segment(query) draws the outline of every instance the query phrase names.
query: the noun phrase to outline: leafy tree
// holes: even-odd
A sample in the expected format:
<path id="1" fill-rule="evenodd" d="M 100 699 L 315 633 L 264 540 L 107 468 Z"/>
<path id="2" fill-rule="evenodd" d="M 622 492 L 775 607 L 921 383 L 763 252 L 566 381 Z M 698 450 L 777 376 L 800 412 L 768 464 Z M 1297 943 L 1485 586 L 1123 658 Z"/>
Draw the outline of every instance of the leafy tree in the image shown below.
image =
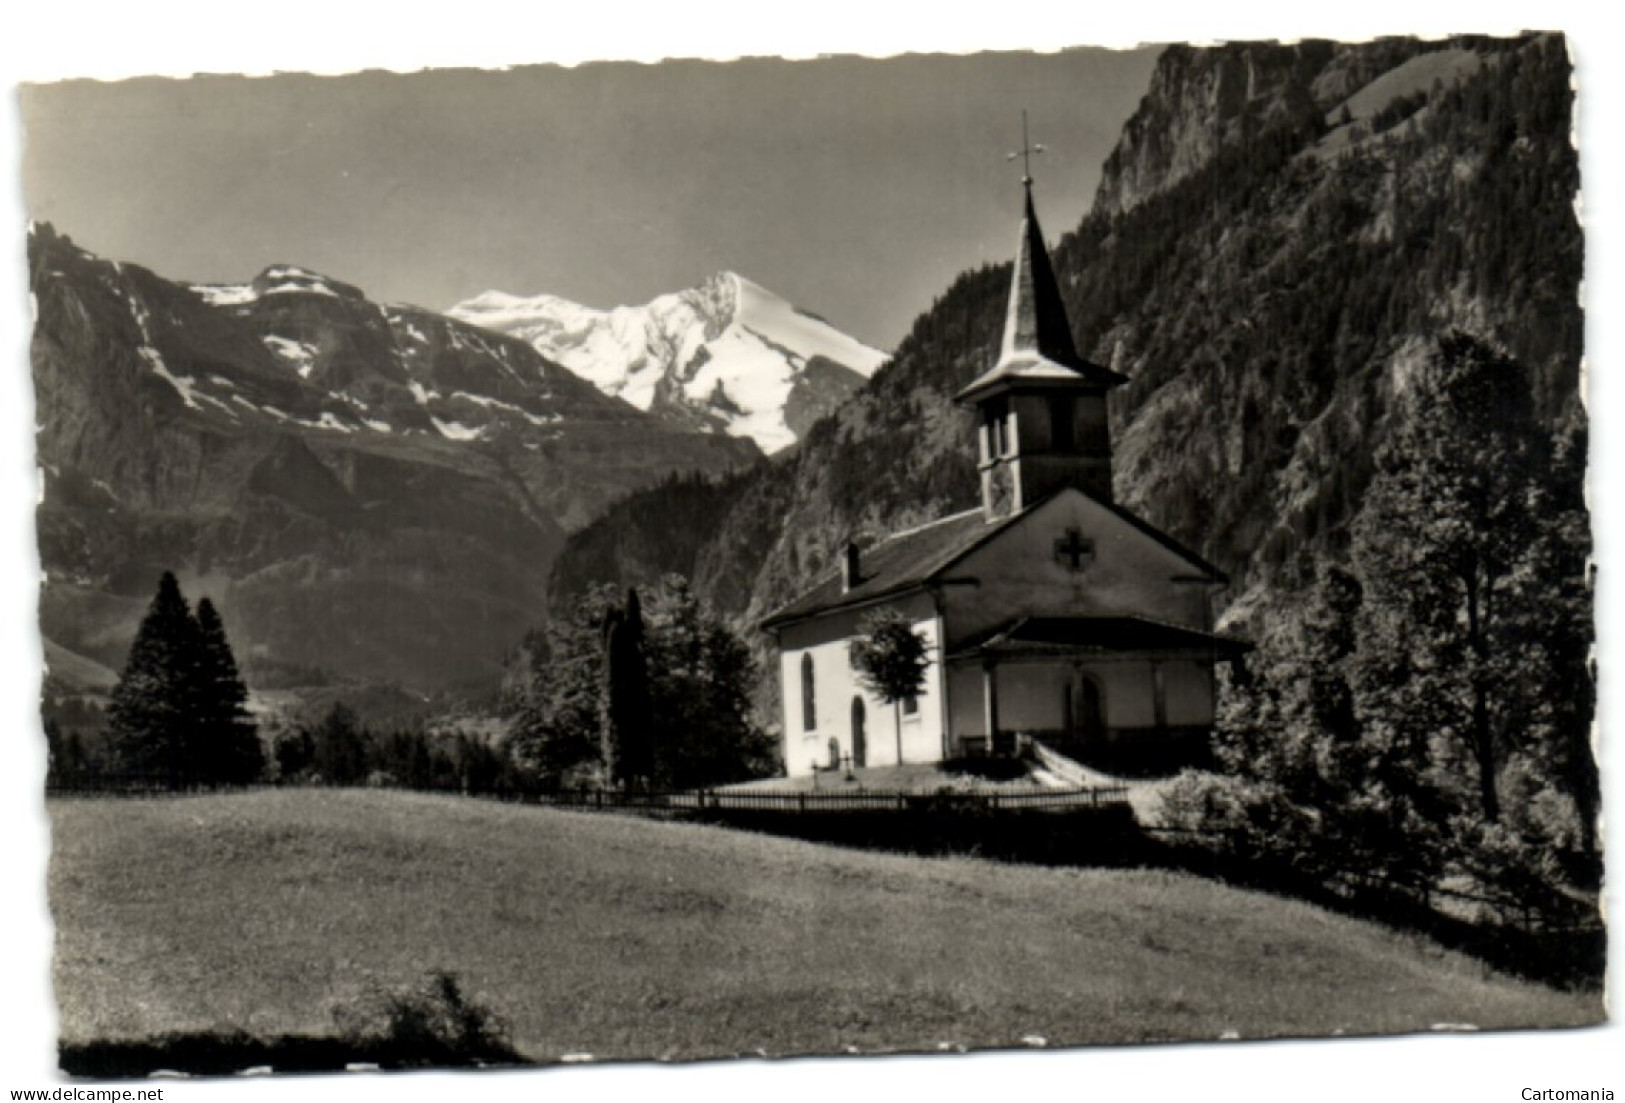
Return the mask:
<path id="1" fill-rule="evenodd" d="M 1354 683 L 1364 591 L 1360 581 L 1343 568 L 1329 567 L 1299 607 L 1262 640 L 1244 675 L 1230 677 L 1216 723 L 1215 757 L 1224 776 L 1189 775 L 1176 786 L 1166 810 L 1175 825 L 1223 832 L 1229 846 L 1248 857 L 1268 857 L 1280 867 L 1319 879 L 1353 871 L 1420 888 L 1435 879 L 1443 862 L 1438 810 L 1411 749 L 1395 744 L 1386 732 L 1366 724 Z"/>
<path id="2" fill-rule="evenodd" d="M 901 710 L 902 701 L 918 695 L 923 686 L 929 662 L 927 641 L 899 610 L 883 607 L 866 615 L 860 623 L 859 632 L 850 647 L 850 662 L 864 687 L 893 706 L 897 745 L 897 762 L 903 761 Z"/>
<path id="3" fill-rule="evenodd" d="M 1563 910 L 1562 884 L 1594 889 L 1600 874 L 1594 829 L 1598 786 L 1588 738 L 1594 695 L 1587 659 L 1591 636 L 1587 525 L 1581 493 L 1583 438 L 1570 430 L 1553 443 L 1532 419 L 1525 371 L 1473 338 L 1452 334 L 1411 362 L 1394 428 L 1354 528 L 1348 569 L 1326 570 L 1316 590 L 1260 645 L 1251 677 L 1235 687 L 1220 716 L 1218 757 L 1227 779 L 1188 778 L 1176 791 L 1169 810 L 1177 822 L 1224 830 L 1248 846 L 1319 874 L 1369 872 L 1424 888 L 1453 871 L 1513 906 Z"/>
<path id="4" fill-rule="evenodd" d="M 47 742 L 47 787 L 71 790 L 83 788 L 93 781 L 94 768 L 79 732 L 70 730 L 65 732 L 57 720 L 53 718 L 45 722 L 44 729 Z"/>
<path id="5" fill-rule="evenodd" d="M 1468 336 L 1451 333 L 1423 363 L 1401 404 L 1402 419 L 1378 459 L 1379 468 L 1354 529 L 1352 558 L 1367 584 L 1365 660 L 1360 671 L 1368 715 L 1397 741 L 1417 747 L 1429 742 L 1440 767 L 1470 776 L 1480 819 L 1493 824 L 1503 813 L 1497 778 L 1508 756 L 1539 728 L 1541 680 L 1583 681 L 1585 670 L 1554 670 L 1540 637 L 1580 611 L 1570 602 L 1554 608 L 1555 590 L 1584 584 L 1582 564 L 1568 562 L 1556 577 L 1535 573 L 1555 527 L 1573 538 L 1573 525 L 1552 492 L 1553 458 L 1549 439 L 1534 420 L 1526 371 Z"/>
<path id="6" fill-rule="evenodd" d="M 510 743 L 515 760 L 553 784 L 575 777 L 627 783 L 639 777 L 659 788 L 688 788 L 729 782 L 770 772 L 774 747 L 754 722 L 750 692 L 756 669 L 747 645 L 711 610 L 702 604 L 682 577 L 668 575 L 646 606 L 629 598 L 625 605 L 615 586 L 593 587 L 573 608 L 562 610 L 549 625 L 547 655 L 536 667 L 534 686 L 525 696 Z M 638 641 L 647 678 L 647 705 L 639 698 L 634 641 Z M 618 655 L 617 676 L 609 676 L 612 644 Z M 641 633 L 629 623 L 633 615 L 643 623 Z M 634 737 L 639 728 L 648 732 L 646 743 Z"/>
<path id="7" fill-rule="evenodd" d="M 713 610 L 701 602 L 686 579 L 671 574 L 657 591 L 647 626 L 646 644 L 653 723 L 652 767 L 654 784 L 663 788 L 686 789 L 733 782 L 770 773 L 774 763 L 774 746 L 755 722 L 750 690 L 756 679 L 756 665 L 746 644 Z"/>
<path id="8" fill-rule="evenodd" d="M 545 643 L 531 673 L 531 685 L 523 694 L 510 742 L 510 752 L 525 769 L 553 785 L 587 773 L 597 773 L 602 767 L 601 721 L 605 634 L 603 628 L 609 612 L 620 605 L 619 591 L 613 586 L 590 587 L 579 600 L 567 608 L 554 610 L 546 629 Z"/>
<path id="9" fill-rule="evenodd" d="M 277 778 L 284 783 L 307 779 L 315 761 L 315 748 L 314 739 L 310 731 L 301 727 L 279 734 L 273 745 L 273 757 L 277 766 Z"/>

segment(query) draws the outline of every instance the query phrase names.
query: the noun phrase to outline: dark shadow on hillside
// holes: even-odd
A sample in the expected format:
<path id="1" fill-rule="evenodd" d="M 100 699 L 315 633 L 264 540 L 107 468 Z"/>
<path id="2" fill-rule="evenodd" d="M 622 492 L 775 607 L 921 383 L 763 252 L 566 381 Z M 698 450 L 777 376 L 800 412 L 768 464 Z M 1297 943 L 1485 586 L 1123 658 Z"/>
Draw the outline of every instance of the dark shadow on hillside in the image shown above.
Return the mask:
<path id="1" fill-rule="evenodd" d="M 683 816 L 734 828 L 853 848 L 927 855 L 955 855 L 1046 866 L 1168 870 L 1294 899 L 1432 939 L 1443 946 L 1473 956 L 1502 973 L 1568 990 L 1599 990 L 1605 976 L 1607 940 L 1603 925 L 1581 920 L 1563 926 L 1535 923 L 1469 921 L 1441 913 L 1427 897 L 1382 883 L 1329 883 L 1310 873 L 1267 861 L 1229 857 L 1187 840 L 1141 829 L 1127 804 L 1063 811 L 995 811 L 918 797 L 909 810 L 800 815 L 718 809 Z"/>
<path id="2" fill-rule="evenodd" d="M 485 1046 L 478 1052 L 437 1047 L 408 1046 L 389 1042 L 369 1044 L 336 1037 L 289 1035 L 261 1038 L 235 1032 L 213 1033 L 168 1034 L 145 1040 L 62 1043 L 59 1047 L 59 1067 L 70 1076 L 100 1079 L 143 1079 L 160 1070 L 204 1077 L 234 1076 L 251 1069 L 287 1073 L 329 1073 L 345 1071 L 352 1066 L 373 1066 L 385 1070 L 516 1067 L 531 1063 L 506 1046 Z"/>

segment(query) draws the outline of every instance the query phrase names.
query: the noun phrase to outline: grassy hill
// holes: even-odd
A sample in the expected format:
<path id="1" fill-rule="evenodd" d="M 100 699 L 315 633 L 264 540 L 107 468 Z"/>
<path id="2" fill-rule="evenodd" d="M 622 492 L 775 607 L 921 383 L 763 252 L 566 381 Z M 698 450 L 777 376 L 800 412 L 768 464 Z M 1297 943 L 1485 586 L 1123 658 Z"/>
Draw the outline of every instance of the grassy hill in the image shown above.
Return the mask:
<path id="1" fill-rule="evenodd" d="M 169 1032 L 239 1029 L 257 1035 L 330 1032 L 332 1007 L 374 980 L 390 986 L 444 968 L 510 1020 L 517 1049 L 541 1061 L 571 1054 L 688 1058 L 760 1051 L 772 1054 L 1010 1045 L 1037 1034 L 1053 1045 L 1203 1038 L 1406 1032 L 1468 1022 L 1484 1029 L 1595 1023 L 1603 1018 L 1600 996 L 1565 994 L 1485 975 L 1483 966 L 1420 942 L 1305 905 L 1168 873 L 1046 869 L 846 851 L 715 828 L 390 792 L 304 790 L 149 801 L 54 801 L 50 898 L 58 929 L 56 977 L 63 1040 L 134 1039 Z"/>

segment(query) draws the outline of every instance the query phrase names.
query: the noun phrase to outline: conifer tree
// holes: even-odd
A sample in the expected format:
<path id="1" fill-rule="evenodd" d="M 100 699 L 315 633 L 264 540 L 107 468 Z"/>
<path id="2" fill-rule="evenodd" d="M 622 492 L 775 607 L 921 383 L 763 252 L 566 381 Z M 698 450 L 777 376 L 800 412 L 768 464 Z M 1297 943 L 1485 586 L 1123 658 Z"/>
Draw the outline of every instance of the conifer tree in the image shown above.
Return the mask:
<path id="1" fill-rule="evenodd" d="M 191 750 L 202 775 L 211 781 L 226 784 L 245 784 L 258 778 L 264 769 L 264 757 L 253 722 L 247 710 L 248 690 L 241 678 L 221 620 L 212 602 L 206 597 L 199 601 L 196 612 L 198 650 L 195 671 L 193 730 L 196 746 Z"/>
<path id="2" fill-rule="evenodd" d="M 335 702 L 311 732 L 313 769 L 323 783 L 342 786 L 359 784 L 365 779 L 368 767 L 367 738 L 354 711 L 342 702 Z"/>
<path id="3" fill-rule="evenodd" d="M 179 789 L 198 785 L 243 784 L 261 776 L 264 756 L 246 708 L 247 690 L 239 675 L 219 616 L 207 597 L 200 602 L 194 618 L 174 574 L 165 571 L 151 606 L 139 627 L 119 683 L 113 691 L 108 714 L 115 770 L 131 781 Z"/>
<path id="4" fill-rule="evenodd" d="M 198 629 L 173 573 L 164 572 L 150 608 L 140 624 L 122 675 L 112 694 L 108 711 L 111 742 L 117 771 L 132 780 L 180 788 L 197 783 L 195 767 L 189 756 L 198 636 Z"/>

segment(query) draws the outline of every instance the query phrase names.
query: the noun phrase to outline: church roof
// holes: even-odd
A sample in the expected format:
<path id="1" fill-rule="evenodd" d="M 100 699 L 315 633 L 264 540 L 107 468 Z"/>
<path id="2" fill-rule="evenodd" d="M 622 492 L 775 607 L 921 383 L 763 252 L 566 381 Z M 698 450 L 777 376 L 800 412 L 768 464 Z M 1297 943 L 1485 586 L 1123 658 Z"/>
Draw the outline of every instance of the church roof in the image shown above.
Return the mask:
<path id="1" fill-rule="evenodd" d="M 995 365 L 958 394 L 957 401 L 968 402 L 995 388 L 1027 382 L 1095 388 L 1110 388 L 1128 382 L 1125 376 L 1084 359 L 1075 348 L 1065 307 L 1037 219 L 1029 185 L 1025 200 L 1025 211 L 1015 259 L 1000 356 Z"/>
<path id="2" fill-rule="evenodd" d="M 1024 617 L 1011 620 L 955 647 L 948 656 L 950 660 L 970 657 L 1059 654 L 1082 655 L 1119 654 L 1125 652 L 1199 652 L 1219 658 L 1231 658 L 1253 649 L 1250 643 L 1229 637 L 1137 616 L 1105 616 L 1097 617 Z"/>
<path id="3" fill-rule="evenodd" d="M 1047 502 L 1064 493 L 1081 493 L 1186 561 L 1216 584 L 1228 581 L 1221 570 L 1120 505 L 1094 498 L 1078 487 L 1063 487 L 1039 502 L 1011 516 L 989 523 L 980 507 L 890 536 L 860 554 L 860 583 L 850 589 L 843 588 L 842 572 L 838 570 L 763 621 L 761 627 L 768 631 L 794 621 L 915 591 L 941 579 L 941 574 L 972 551 L 1028 517 Z"/>
<path id="4" fill-rule="evenodd" d="M 1020 513 L 995 524 L 988 524 L 980 507 L 893 535 L 861 553 L 859 585 L 845 590 L 839 570 L 764 621 L 762 627 L 767 629 L 824 612 L 860 604 L 917 589 L 938 572 L 1021 517 Z"/>

